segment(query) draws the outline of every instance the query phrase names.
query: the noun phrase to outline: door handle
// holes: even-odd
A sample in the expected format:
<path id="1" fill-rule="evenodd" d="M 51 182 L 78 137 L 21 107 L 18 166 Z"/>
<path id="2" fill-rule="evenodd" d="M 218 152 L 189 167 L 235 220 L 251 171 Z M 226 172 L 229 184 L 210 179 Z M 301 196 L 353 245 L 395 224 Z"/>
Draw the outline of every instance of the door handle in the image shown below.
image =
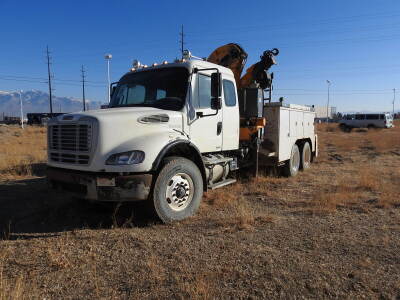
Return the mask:
<path id="1" fill-rule="evenodd" d="M 218 122 L 217 125 L 217 135 L 220 135 L 222 131 L 222 122 Z"/>

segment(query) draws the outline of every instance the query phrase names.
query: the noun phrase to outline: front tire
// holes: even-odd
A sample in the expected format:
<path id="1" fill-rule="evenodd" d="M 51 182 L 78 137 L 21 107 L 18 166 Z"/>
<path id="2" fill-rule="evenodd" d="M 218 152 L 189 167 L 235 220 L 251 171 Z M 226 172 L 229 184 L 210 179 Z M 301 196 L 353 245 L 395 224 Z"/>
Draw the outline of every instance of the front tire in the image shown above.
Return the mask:
<path id="1" fill-rule="evenodd" d="M 203 182 L 201 173 L 197 166 L 191 161 L 185 158 L 171 157 L 164 160 L 164 164 L 156 180 L 152 196 L 152 200 L 155 212 L 162 222 L 167 223 L 182 220 L 195 214 L 199 207 L 203 192 Z"/>
<path id="2" fill-rule="evenodd" d="M 285 176 L 296 176 L 299 170 L 300 166 L 300 154 L 299 147 L 296 145 L 298 144 L 294 144 L 292 148 L 291 155 L 290 159 L 286 162 L 284 168 L 284 172 Z"/>

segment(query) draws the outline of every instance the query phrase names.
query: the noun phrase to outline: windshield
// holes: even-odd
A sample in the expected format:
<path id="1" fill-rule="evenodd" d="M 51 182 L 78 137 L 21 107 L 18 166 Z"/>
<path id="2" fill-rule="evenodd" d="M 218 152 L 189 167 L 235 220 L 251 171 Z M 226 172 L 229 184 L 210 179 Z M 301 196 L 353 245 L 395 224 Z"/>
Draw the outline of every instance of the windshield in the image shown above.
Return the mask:
<path id="1" fill-rule="evenodd" d="M 182 109 L 185 101 L 188 82 L 188 69 L 181 67 L 165 68 L 156 69 L 129 74 L 123 77 L 120 81 L 115 91 L 112 96 L 110 107 L 125 107 L 138 106 L 153 107 L 168 110 L 173 110 L 178 111 Z"/>

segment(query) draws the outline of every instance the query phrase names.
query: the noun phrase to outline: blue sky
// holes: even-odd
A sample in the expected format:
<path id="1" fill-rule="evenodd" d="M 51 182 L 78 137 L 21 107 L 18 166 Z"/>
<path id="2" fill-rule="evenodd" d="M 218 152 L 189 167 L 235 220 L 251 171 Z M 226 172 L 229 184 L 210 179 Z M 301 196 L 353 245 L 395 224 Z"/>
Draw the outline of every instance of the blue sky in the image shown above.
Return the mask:
<path id="1" fill-rule="evenodd" d="M 180 27 L 184 23 L 186 48 L 190 49 L 194 55 L 204 57 L 217 47 L 229 42 L 240 43 L 249 54 L 247 66 L 256 61 L 264 50 L 277 47 L 281 52 L 277 59 L 279 64 L 271 69 L 275 74 L 275 99 L 283 95 L 289 103 L 326 105 L 327 95 L 327 79 L 331 81 L 331 103 L 341 111 L 392 111 L 393 88 L 400 89 L 400 1 L 381 0 L 293 1 L 167 1 L 22 1 L 0 0 L 0 90 L 33 89 L 47 90 L 46 79 L 45 49 L 48 44 L 52 54 L 55 95 L 81 97 L 80 68 L 83 63 L 87 71 L 87 98 L 104 102 L 106 96 L 106 64 L 104 58 L 104 53 L 112 53 L 111 74 L 114 82 L 131 67 L 132 60 L 136 58 L 147 64 L 173 59 L 180 55 L 178 42 Z M 400 92 L 396 107 L 400 109 Z"/>

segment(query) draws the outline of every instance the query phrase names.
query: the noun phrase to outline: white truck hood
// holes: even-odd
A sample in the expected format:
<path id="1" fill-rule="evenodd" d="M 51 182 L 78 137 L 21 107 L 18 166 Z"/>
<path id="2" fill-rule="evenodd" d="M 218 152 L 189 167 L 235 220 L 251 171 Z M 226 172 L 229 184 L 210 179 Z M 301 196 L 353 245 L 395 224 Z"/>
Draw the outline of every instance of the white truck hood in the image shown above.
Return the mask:
<path id="1" fill-rule="evenodd" d="M 92 123 L 92 145 L 90 153 L 90 163 L 86 165 L 70 164 L 54 162 L 49 159 L 49 165 L 59 167 L 99 172 L 99 171 L 114 172 L 144 172 L 150 170 L 155 159 L 162 148 L 170 142 L 176 139 L 186 138 L 183 132 L 183 116 L 182 112 L 162 110 L 154 108 L 142 107 L 121 107 L 74 113 L 59 116 L 49 122 L 49 126 L 56 124 L 73 124 L 78 122 L 87 121 Z M 145 159 L 143 163 L 137 165 L 123 166 L 117 166 L 105 165 L 105 162 L 110 155 L 133 150 L 140 150 L 145 152 Z"/>

